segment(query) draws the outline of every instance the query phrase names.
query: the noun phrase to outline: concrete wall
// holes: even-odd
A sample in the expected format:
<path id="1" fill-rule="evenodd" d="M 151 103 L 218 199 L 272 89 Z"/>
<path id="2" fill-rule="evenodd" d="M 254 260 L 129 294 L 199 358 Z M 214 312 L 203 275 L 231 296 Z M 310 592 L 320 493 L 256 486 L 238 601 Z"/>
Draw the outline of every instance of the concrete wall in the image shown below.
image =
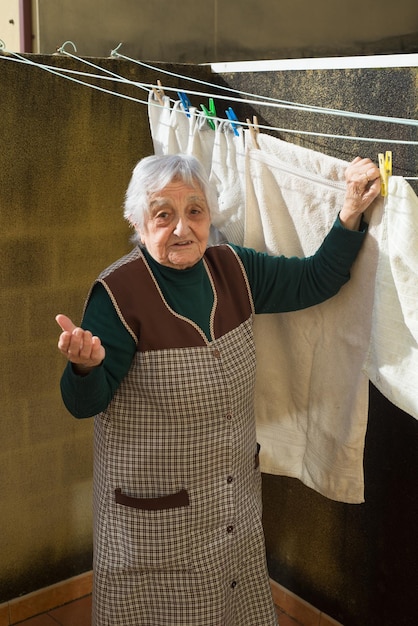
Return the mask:
<path id="1" fill-rule="evenodd" d="M 334 54 L 337 49 L 337 54 L 392 52 L 410 49 L 413 44 L 418 51 L 418 7 L 409 0 L 400 0 L 395 4 L 389 0 L 374 1 L 366 3 L 361 0 L 318 0 L 314 2 L 307 0 L 230 0 L 226 3 L 219 0 L 184 0 L 180 3 L 171 3 L 166 0 L 100 0 L 37 0 L 39 15 L 39 52 L 51 53 L 67 39 L 74 40 L 81 55 L 106 56 L 119 42 L 123 42 L 124 54 L 137 58 L 170 62 L 189 62 L 198 63 L 221 60 L 272 58 Z"/>
<path id="2" fill-rule="evenodd" d="M 33 48 L 24 48 L 35 53 L 51 54 L 68 39 L 74 41 L 81 56 L 105 57 L 122 41 L 123 53 L 134 58 L 171 62 L 191 62 L 196 63 L 250 59 L 390 53 L 418 51 L 418 4 L 409 0 L 399 0 L 395 4 L 389 0 L 352 0 L 348 3 L 341 0 L 236 0 L 184 0 L 180 3 L 161 0 L 52 0 L 32 0 L 33 14 L 32 22 L 34 35 Z M 18 0 L 2 0 L 0 8 L 0 38 L 5 40 L 9 50 L 15 51 L 13 29 L 18 30 L 19 26 L 16 21 L 14 27 L 9 24 L 9 4 L 17 5 Z M 26 7 L 31 0 L 25 0 Z"/>
<path id="3" fill-rule="evenodd" d="M 134 163 L 152 150 L 145 106 L 76 85 L 38 69 L 0 59 L 2 114 L 0 118 L 0 211 L 1 315 L 0 475 L 1 519 L 0 550 L 0 602 L 82 572 L 91 568 L 91 421 L 76 421 L 63 409 L 58 388 L 64 361 L 55 348 L 59 330 L 53 318 L 60 310 L 79 320 L 84 298 L 93 278 L 105 266 L 130 248 L 129 233 L 120 214 L 124 193 Z M 328 501 L 294 480 L 264 475 L 264 515 L 269 564 L 273 578 L 346 626 L 412 626 L 416 620 L 416 590 L 418 586 L 418 556 L 414 540 L 418 519 L 418 457 L 416 453 L 418 422 L 395 408 L 372 388 L 369 427 L 365 450 L 366 504 L 350 505 Z M 164 65 L 165 69 L 293 101 L 413 118 L 417 111 L 417 69 L 339 70 L 213 75 L 207 67 Z M 291 113 L 259 109 L 259 119 L 275 127 L 294 123 L 320 131 L 372 136 L 377 129 L 360 121 L 291 119 Z M 347 159 L 359 153 L 374 158 L 383 146 L 307 138 L 298 142 Z M 187 91 L 188 84 L 119 60 L 103 59 L 94 61 L 113 71 L 143 82 L 154 82 L 159 78 Z M 416 149 L 393 147 L 395 173 L 415 175 Z M 74 69 L 87 69 L 66 57 L 34 57 L 35 61 Z M 380 136 L 417 139 L 415 130 L 384 125 Z M 240 120 L 254 113 L 247 105 L 233 105 Z M 138 90 L 125 92 L 138 98 Z"/>
<path id="4" fill-rule="evenodd" d="M 59 330 L 54 320 L 55 313 L 64 312 L 79 321 L 84 300 L 91 282 L 100 270 L 131 248 L 130 233 L 122 217 L 123 196 L 134 164 L 143 156 L 152 153 L 146 106 L 80 86 L 41 70 L 0 59 L 1 138 L 0 163 L 0 257 L 1 279 L 0 334 L 1 387 L 0 402 L 0 602 L 91 569 L 91 512 L 92 420 L 77 421 L 64 410 L 59 393 L 59 379 L 65 362 L 55 348 Z M 102 60 L 103 66 L 137 80 L 136 68 L 121 61 Z M 36 57 L 37 61 L 74 69 L 71 60 L 54 57 Z M 156 78 L 141 70 L 141 79 L 150 82 Z M 143 97 L 144 92 L 130 89 L 126 95 Z M 208 77 L 209 72 L 200 67 L 198 74 Z M 106 88 L 118 90 L 118 86 L 111 83 Z"/>

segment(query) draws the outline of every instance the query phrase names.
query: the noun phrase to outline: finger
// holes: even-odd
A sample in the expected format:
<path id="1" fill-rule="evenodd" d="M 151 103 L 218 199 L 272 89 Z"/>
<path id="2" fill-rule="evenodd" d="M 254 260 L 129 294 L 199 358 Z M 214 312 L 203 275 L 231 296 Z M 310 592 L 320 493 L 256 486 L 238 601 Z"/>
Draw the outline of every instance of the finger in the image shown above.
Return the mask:
<path id="1" fill-rule="evenodd" d="M 91 355 L 93 360 L 99 364 L 104 360 L 105 356 L 105 350 L 101 343 L 100 337 L 94 336 L 92 338 L 92 350 Z"/>
<path id="2" fill-rule="evenodd" d="M 380 178 L 380 173 L 378 167 L 369 159 L 361 159 L 356 165 L 348 167 L 346 173 L 346 179 L 347 183 L 356 183 L 365 188 L 371 183 Z"/>
<path id="3" fill-rule="evenodd" d="M 79 353 L 79 357 L 84 360 L 88 360 L 91 358 L 92 346 L 92 333 L 89 331 L 82 331 L 79 336 L 80 338 Z"/>
<path id="4" fill-rule="evenodd" d="M 76 327 L 73 323 L 70 318 L 62 314 L 58 314 L 55 318 L 56 321 L 63 331 L 66 331 L 71 333 Z"/>
<path id="5" fill-rule="evenodd" d="M 73 331 L 69 335 L 69 342 L 67 350 L 67 355 L 70 360 L 76 359 L 80 359 L 80 354 L 83 348 L 84 342 L 84 333 L 83 329 L 75 327 Z M 66 331 L 63 335 L 67 335 Z"/>
<path id="6" fill-rule="evenodd" d="M 63 354 L 67 354 L 68 349 L 69 349 L 71 338 L 71 333 L 66 332 L 62 332 L 60 336 L 58 342 L 58 348 Z"/>
<path id="7" fill-rule="evenodd" d="M 380 171 L 377 167 L 375 168 L 371 168 L 368 172 L 367 174 L 371 182 L 371 183 L 380 185 L 381 179 Z"/>
<path id="8" fill-rule="evenodd" d="M 373 197 L 374 198 L 380 193 L 381 187 L 380 174 L 376 179 L 371 182 L 369 190 L 370 193 Z"/>

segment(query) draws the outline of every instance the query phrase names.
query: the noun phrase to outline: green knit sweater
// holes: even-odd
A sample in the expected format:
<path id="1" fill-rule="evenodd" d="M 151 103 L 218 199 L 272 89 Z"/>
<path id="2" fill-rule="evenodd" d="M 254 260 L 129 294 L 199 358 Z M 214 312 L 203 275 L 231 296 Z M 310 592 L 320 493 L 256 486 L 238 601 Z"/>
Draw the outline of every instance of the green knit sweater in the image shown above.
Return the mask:
<path id="1" fill-rule="evenodd" d="M 248 277 L 256 314 L 288 312 L 305 308 L 320 303 L 336 294 L 342 285 L 349 280 L 351 266 L 357 255 L 365 236 L 365 230 L 353 231 L 345 229 L 338 219 L 315 255 L 302 259 L 296 257 L 270 256 L 253 250 L 232 245 L 243 264 Z M 97 414 L 107 407 L 120 383 L 127 373 L 136 351 L 135 341 L 122 323 L 105 289 L 100 283 L 96 283 L 89 299 L 81 326 L 99 336 L 106 350 L 105 362 L 85 376 L 75 375 L 70 362 L 65 369 L 61 381 L 61 389 L 63 400 L 67 408 L 75 417 L 82 418 Z M 190 269 L 180 270 L 160 265 L 144 251 L 153 273 L 168 303 L 173 310 L 198 324 L 210 341 L 209 317 L 213 302 L 212 288 L 202 260 Z"/>

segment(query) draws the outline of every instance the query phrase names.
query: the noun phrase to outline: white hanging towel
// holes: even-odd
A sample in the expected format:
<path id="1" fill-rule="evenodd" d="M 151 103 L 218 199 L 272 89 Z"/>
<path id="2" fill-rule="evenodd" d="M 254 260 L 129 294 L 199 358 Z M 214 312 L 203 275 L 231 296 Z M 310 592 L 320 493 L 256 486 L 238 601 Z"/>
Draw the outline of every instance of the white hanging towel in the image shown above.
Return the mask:
<path id="1" fill-rule="evenodd" d="M 167 95 L 162 96 L 163 106 L 161 106 L 155 98 L 151 90 L 148 97 L 148 115 L 151 134 L 155 155 L 174 154 L 179 153 L 179 145 L 176 133 L 174 121 L 171 106 L 170 99 Z"/>
<path id="2" fill-rule="evenodd" d="M 148 112 L 149 122 L 155 155 L 172 154 L 192 154 L 203 164 L 209 177 L 212 165 L 212 155 L 215 133 L 207 123 L 206 118 L 202 112 L 198 112 L 194 106 L 190 108 L 189 115 L 183 110 L 181 100 L 174 102 L 172 109 L 169 96 L 162 96 L 164 104 L 162 107 L 155 98 L 151 90 L 148 99 Z"/>
<path id="3" fill-rule="evenodd" d="M 207 119 L 203 112 L 199 112 L 194 108 L 194 116 L 190 119 L 189 134 L 189 138 L 186 153 L 194 156 L 201 162 L 205 169 L 208 176 L 210 175 L 212 164 L 212 160 L 215 137 L 215 131 L 211 129 L 207 122 Z"/>
<path id="4" fill-rule="evenodd" d="M 213 224 L 223 233 L 227 241 L 242 246 L 244 241 L 245 197 L 245 157 L 244 134 L 241 128 L 238 135 L 234 135 L 229 120 L 218 124 L 215 133 L 212 158 L 212 165 L 210 175 L 210 182 L 217 188 L 219 208 L 219 215 Z"/>
<path id="5" fill-rule="evenodd" d="M 377 238 L 383 203 L 377 199 L 372 213 L 368 235 L 352 270 L 352 278 L 335 297 L 322 304 L 297 312 L 256 316 L 254 328 L 258 360 L 255 398 L 258 439 L 261 445 L 261 468 L 264 472 L 297 478 L 326 497 L 343 502 L 359 503 L 364 501 L 363 452 L 368 410 L 368 378 L 362 370 L 370 340 L 374 282 L 377 262 Z M 306 256 L 314 253 L 331 227 L 342 205 L 345 192 L 344 172 L 348 164 L 343 161 L 261 134 L 258 138 L 259 149 L 250 149 L 247 154 L 247 190 L 244 245 L 274 254 Z"/>
<path id="6" fill-rule="evenodd" d="M 388 194 L 386 198 L 381 235 L 379 242 L 380 253 L 376 278 L 375 297 L 372 320 L 372 334 L 369 351 L 365 364 L 365 371 L 372 382 L 386 398 L 398 407 L 412 416 L 418 419 L 418 199 L 411 186 L 403 178 L 392 176 L 389 180 Z"/>

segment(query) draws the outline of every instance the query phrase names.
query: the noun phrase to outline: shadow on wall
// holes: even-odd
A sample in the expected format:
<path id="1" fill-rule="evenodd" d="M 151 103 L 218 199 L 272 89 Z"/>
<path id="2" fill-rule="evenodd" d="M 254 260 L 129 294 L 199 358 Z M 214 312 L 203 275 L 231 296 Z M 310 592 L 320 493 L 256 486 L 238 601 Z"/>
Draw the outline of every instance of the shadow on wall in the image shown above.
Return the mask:
<path id="1" fill-rule="evenodd" d="M 418 517 L 418 499 L 415 486 L 418 478 L 418 458 L 416 452 L 418 433 L 418 422 L 388 402 L 375 388 L 371 386 L 369 420 L 365 450 L 365 504 L 352 505 L 330 501 L 293 479 L 276 476 L 263 475 L 264 521 L 270 573 L 272 577 L 301 597 L 347 626 L 413 626 L 416 621 L 416 591 L 418 583 L 418 550 L 414 539 Z"/>

